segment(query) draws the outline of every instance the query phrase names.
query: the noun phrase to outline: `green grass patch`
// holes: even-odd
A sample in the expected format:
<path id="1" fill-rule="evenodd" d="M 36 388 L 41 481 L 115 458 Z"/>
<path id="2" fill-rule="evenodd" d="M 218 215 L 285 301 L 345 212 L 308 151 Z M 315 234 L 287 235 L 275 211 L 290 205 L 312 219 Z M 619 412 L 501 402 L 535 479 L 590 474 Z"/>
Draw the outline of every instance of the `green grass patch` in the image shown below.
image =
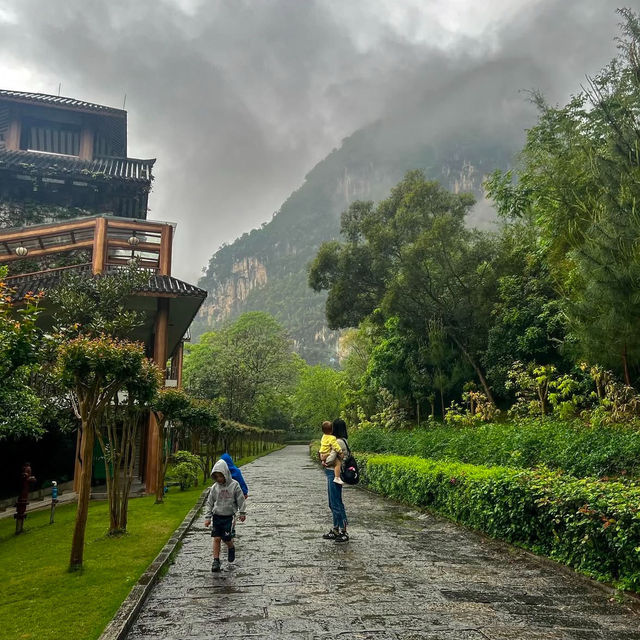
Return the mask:
<path id="1" fill-rule="evenodd" d="M 132 499 L 129 505 L 129 533 L 119 537 L 108 537 L 108 507 L 106 502 L 91 502 L 85 541 L 84 567 L 82 572 L 68 573 L 68 565 L 76 507 L 75 503 L 56 508 L 55 523 L 49 526 L 49 510 L 30 513 L 25 523 L 25 532 L 19 536 L 14 536 L 15 524 L 13 518 L 0 520 L 0 624 L 4 637 L 19 640 L 91 640 L 99 636 L 131 589 L 193 506 L 203 489 L 199 487 L 182 492 L 177 491 L 168 493 L 163 504 L 154 505 L 154 496 Z"/>
<path id="2" fill-rule="evenodd" d="M 98 638 L 132 588 L 196 502 L 203 489 L 202 485 L 183 491 L 175 486 L 167 493 L 163 505 L 154 505 L 154 496 L 132 499 L 129 504 L 128 534 L 120 537 L 108 537 L 108 507 L 106 502 L 91 502 L 85 540 L 84 568 L 82 572 L 68 573 L 68 565 L 76 508 L 75 504 L 62 505 L 56 509 L 55 523 L 49 526 L 49 510 L 30 513 L 25 522 L 25 532 L 19 536 L 14 536 L 15 522 L 12 518 L 0 519 L 0 637 L 15 640 L 93 640 Z M 278 448 L 257 455 L 240 459 L 238 464 L 245 464 Z"/>

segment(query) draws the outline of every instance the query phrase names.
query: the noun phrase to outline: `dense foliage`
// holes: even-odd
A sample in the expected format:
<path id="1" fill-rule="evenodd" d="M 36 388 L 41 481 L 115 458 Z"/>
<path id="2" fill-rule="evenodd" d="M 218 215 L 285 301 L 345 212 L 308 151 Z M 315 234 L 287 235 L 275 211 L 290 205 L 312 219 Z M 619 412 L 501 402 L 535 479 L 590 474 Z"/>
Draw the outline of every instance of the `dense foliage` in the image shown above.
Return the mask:
<path id="1" fill-rule="evenodd" d="M 7 267 L 0 267 L 0 378 L 3 382 L 0 386 L 0 441 L 8 437 L 37 436 L 43 433 L 41 422 L 43 410 L 43 401 L 31 387 L 30 381 L 40 362 L 39 351 L 41 345 L 42 337 L 36 326 L 36 321 L 40 311 L 38 304 L 40 296 L 32 293 L 27 295 L 24 306 L 17 309 L 12 300 L 10 288 L 6 284 Z"/>
<path id="2" fill-rule="evenodd" d="M 539 110 L 539 122 L 528 131 L 526 144 L 513 171 L 493 174 L 486 185 L 502 220 L 494 231 L 471 230 L 466 222 L 474 200 L 470 195 L 450 193 L 420 171 L 410 171 L 381 203 L 355 201 L 341 216 L 341 239 L 322 244 L 308 272 L 312 289 L 327 292 L 326 315 L 332 329 L 358 328 L 360 345 L 367 343 L 367 365 L 362 367 L 362 350 L 355 356 L 357 367 L 351 365 L 349 348 L 343 361 L 346 370 L 360 372 L 348 377 L 346 414 L 354 422 L 379 410 L 381 388 L 387 389 L 406 411 L 408 420 L 419 422 L 427 414 L 444 419 L 452 402 L 459 403 L 464 393 L 471 415 L 481 410 L 486 421 L 498 415 L 486 409 L 487 403 L 504 410 L 516 402 L 521 409 L 536 403 L 542 416 L 554 412 L 562 418 L 580 415 L 590 402 L 554 402 L 558 395 L 579 397 L 581 370 L 599 367 L 617 377 L 631 390 L 640 382 L 640 344 L 637 333 L 640 223 L 636 204 L 640 196 L 640 113 L 637 108 L 640 91 L 640 21 L 635 13 L 624 9 L 618 57 L 563 107 L 550 107 L 539 94 L 532 97 Z"/>
<path id="3" fill-rule="evenodd" d="M 357 451 L 394 454 L 481 465 L 496 465 L 518 468 L 530 468 L 545 466 L 578 476 L 631 476 L 635 478 L 640 474 L 640 431 L 623 426 L 586 426 L 581 421 L 570 422 L 554 419 L 529 418 L 502 423 L 489 423 L 477 426 L 459 428 L 442 425 L 424 429 L 392 430 L 371 426 L 352 431 L 350 439 L 351 446 Z"/>

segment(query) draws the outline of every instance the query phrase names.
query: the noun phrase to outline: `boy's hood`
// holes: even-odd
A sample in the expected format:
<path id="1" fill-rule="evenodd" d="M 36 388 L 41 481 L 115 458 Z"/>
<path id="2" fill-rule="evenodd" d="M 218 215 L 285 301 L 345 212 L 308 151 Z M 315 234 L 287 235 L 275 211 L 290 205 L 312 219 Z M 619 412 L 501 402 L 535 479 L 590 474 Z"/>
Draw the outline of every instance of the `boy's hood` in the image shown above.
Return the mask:
<path id="1" fill-rule="evenodd" d="M 223 473 L 225 480 L 225 484 L 229 484 L 231 480 L 231 477 L 228 465 L 222 458 L 215 463 L 211 473 L 212 477 L 215 472 Z"/>
<path id="2" fill-rule="evenodd" d="M 235 466 L 235 465 L 232 458 L 229 453 L 225 453 L 221 455 L 220 459 L 226 462 L 228 467 L 230 470 L 236 467 Z"/>

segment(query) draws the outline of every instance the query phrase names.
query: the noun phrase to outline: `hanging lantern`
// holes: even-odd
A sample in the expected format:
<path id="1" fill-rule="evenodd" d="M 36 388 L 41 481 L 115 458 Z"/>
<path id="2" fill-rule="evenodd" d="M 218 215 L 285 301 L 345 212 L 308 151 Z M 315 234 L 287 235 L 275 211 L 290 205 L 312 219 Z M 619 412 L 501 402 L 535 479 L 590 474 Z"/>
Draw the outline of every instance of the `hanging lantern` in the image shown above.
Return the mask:
<path id="1" fill-rule="evenodd" d="M 133 247 L 137 246 L 140 242 L 140 240 L 137 236 L 133 235 L 132 235 L 127 241 L 130 246 Z"/>
<path id="2" fill-rule="evenodd" d="M 24 257 L 28 254 L 28 250 L 25 246 L 20 246 L 15 249 L 15 254 L 20 257 Z"/>

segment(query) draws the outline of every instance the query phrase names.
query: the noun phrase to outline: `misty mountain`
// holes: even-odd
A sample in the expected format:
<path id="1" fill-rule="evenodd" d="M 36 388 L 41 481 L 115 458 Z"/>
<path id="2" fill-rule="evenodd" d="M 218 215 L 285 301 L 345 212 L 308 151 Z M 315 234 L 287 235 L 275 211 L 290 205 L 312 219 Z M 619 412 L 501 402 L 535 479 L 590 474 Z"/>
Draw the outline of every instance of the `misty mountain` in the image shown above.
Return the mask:
<path id="1" fill-rule="evenodd" d="M 468 224 L 487 228 L 495 219 L 493 208 L 484 198 L 482 184 L 486 176 L 497 168 L 507 168 L 523 141 L 524 124 L 533 122 L 533 110 L 520 93 L 508 93 L 503 85 L 514 79 L 488 68 L 486 75 L 477 72 L 465 80 L 463 74 L 448 90 L 420 96 L 411 103 L 401 102 L 393 118 L 381 120 L 355 132 L 310 171 L 299 189 L 292 193 L 272 219 L 215 252 L 199 285 L 208 290 L 210 295 L 193 326 L 195 336 L 245 311 L 263 310 L 272 314 L 289 330 L 298 351 L 309 363 L 327 362 L 336 357 L 339 333 L 328 330 L 324 316 L 325 295 L 314 292 L 307 287 L 307 268 L 322 242 L 338 238 L 340 215 L 354 200 L 382 200 L 408 170 L 419 168 L 453 192 L 472 192 L 477 201 Z M 484 103 L 476 98 L 478 83 L 484 85 Z M 493 83 L 495 91 L 487 91 L 486 83 Z M 504 96 L 495 102 L 491 96 Z"/>

